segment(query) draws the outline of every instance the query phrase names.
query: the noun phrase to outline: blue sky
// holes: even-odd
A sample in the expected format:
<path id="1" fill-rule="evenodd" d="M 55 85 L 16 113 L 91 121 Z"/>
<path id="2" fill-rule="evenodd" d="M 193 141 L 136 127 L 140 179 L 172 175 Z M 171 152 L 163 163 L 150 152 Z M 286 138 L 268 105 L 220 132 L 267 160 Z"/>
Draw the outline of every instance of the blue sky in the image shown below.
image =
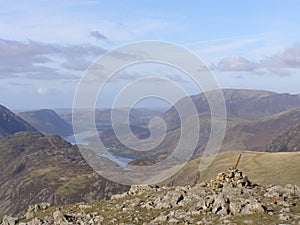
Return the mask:
<path id="1" fill-rule="evenodd" d="M 213 70 L 218 82 L 222 88 L 239 88 L 262 89 L 278 92 L 300 93 L 299 87 L 300 79 L 300 31 L 299 27 L 300 15 L 300 6 L 299 1 L 193 1 L 95 1 L 91 0 L 55 1 L 14 1 L 0 1 L 0 103 L 12 109 L 47 108 L 71 108 L 75 91 L 81 76 L 91 63 L 107 51 L 130 42 L 146 40 L 158 40 L 176 43 L 192 51 L 204 60 Z M 126 84 L 125 79 L 115 79 L 107 86 L 107 99 L 114 95 L 114 90 L 120 88 Z M 200 91 L 187 83 L 183 74 L 179 74 L 183 79 L 182 84 L 192 95 Z M 140 70 L 134 74 L 144 73 L 141 69 L 133 68 L 131 72 Z M 157 68 L 152 68 L 153 73 L 161 71 Z M 172 80 L 175 76 L 163 75 Z M 109 104 L 109 99 L 103 105 Z"/>

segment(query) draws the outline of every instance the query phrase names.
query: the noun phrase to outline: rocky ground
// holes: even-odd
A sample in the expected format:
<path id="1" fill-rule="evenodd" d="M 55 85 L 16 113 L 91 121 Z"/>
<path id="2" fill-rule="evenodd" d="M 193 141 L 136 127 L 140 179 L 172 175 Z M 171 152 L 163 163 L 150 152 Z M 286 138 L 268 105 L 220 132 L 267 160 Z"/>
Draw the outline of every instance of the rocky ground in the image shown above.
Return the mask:
<path id="1" fill-rule="evenodd" d="M 232 168 L 226 171 L 221 173 L 214 179 L 207 183 L 200 183 L 193 187 L 187 186 L 166 187 L 152 186 L 132 186 L 129 191 L 123 194 L 113 195 L 111 200 L 98 202 L 89 204 L 83 203 L 60 206 L 51 206 L 46 203 L 35 205 L 28 208 L 27 212 L 23 217 L 17 218 L 6 216 L 3 218 L 2 225 L 9 225 L 16 224 L 25 225 L 58 224 L 62 225 L 67 224 L 150 224 L 228 224 L 232 225 L 237 224 L 300 224 L 300 187 L 288 184 L 284 187 L 271 185 L 266 187 L 259 186 L 251 183 L 245 175 L 240 171 Z"/>

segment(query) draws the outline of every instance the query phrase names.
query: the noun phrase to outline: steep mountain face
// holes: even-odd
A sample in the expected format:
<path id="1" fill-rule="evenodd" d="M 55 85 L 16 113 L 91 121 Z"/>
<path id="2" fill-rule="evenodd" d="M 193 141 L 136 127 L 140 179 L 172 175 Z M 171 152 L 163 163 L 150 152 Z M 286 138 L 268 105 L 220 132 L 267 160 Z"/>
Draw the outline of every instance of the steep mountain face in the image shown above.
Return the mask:
<path id="1" fill-rule="evenodd" d="M 228 117 L 225 138 L 222 146 L 222 150 L 238 149 L 243 150 L 260 150 L 279 134 L 287 129 L 295 123 L 300 121 L 300 99 L 299 95 L 279 94 L 273 92 L 252 90 L 243 90 L 225 89 L 223 92 Z M 210 122 L 210 110 L 208 102 L 204 93 L 190 97 L 196 106 L 201 128 L 200 133 L 200 137 L 197 148 L 196 155 L 205 149 L 209 136 L 211 127 Z M 180 134 L 180 127 L 182 122 L 176 110 L 175 106 L 185 109 L 187 100 L 184 98 L 179 101 L 162 116 L 166 122 L 169 131 L 166 136 L 167 140 L 178 139 Z M 164 142 L 164 145 L 157 147 L 161 150 L 168 152 L 168 149 L 174 149 L 174 145 Z M 214 100 L 214 90 L 207 93 Z"/>
<path id="2" fill-rule="evenodd" d="M 273 152 L 291 152 L 300 151 L 300 123 L 297 124 L 291 127 L 281 134 L 279 135 L 275 138 L 272 141 L 268 146 L 266 150 L 266 151 Z"/>
<path id="3" fill-rule="evenodd" d="M 272 92 L 250 91 L 258 94 L 254 96 L 248 94 L 249 98 L 238 100 L 240 99 L 235 100 L 231 98 L 227 98 L 229 92 L 225 90 L 224 92 L 227 109 L 229 116 L 234 115 L 237 117 L 249 120 L 253 120 L 260 119 L 264 117 L 272 115 L 288 110 L 295 108 L 300 107 L 300 99 L 298 95 L 282 94 L 272 93 Z M 237 95 L 239 92 L 237 90 Z"/>
<path id="4" fill-rule="evenodd" d="M 18 116 L 16 115 L 5 107 L 1 105 L 0 106 L 0 137 L 3 137 L 8 135 L 13 134 L 20 131 L 35 131 L 35 129 L 28 123 Z"/>
<path id="5" fill-rule="evenodd" d="M 73 146 L 58 136 L 46 136 L 37 132 L 20 132 L 13 135 L 3 138 L 0 144 L 0 217 L 4 214 L 12 215 L 16 215 L 23 212 L 29 205 L 41 202 L 47 202 L 53 205 L 80 202 L 91 202 L 108 198 L 114 193 L 118 193 L 127 190 L 127 187 L 110 182 L 94 172 L 84 160 L 76 146 Z"/>
<path id="6" fill-rule="evenodd" d="M 40 110 L 24 112 L 19 113 L 20 118 L 21 117 L 39 131 L 45 134 L 55 134 L 59 135 L 63 137 L 72 135 L 73 131 L 72 126 L 61 118 L 55 111 L 46 109 L 42 109 Z"/>
<path id="7" fill-rule="evenodd" d="M 230 150 L 234 149 L 247 150 L 252 150 L 265 151 L 265 146 L 269 144 L 273 139 L 288 129 L 296 123 L 300 123 L 300 108 L 286 111 L 273 115 L 260 120 L 254 121 L 230 122 L 229 123 L 237 124 L 231 127 L 229 126 L 227 130 L 223 143 L 222 150 Z"/>
<path id="8" fill-rule="evenodd" d="M 273 92 L 253 90 L 225 89 L 224 88 L 223 92 L 227 113 L 227 118 L 237 118 L 247 120 L 256 120 L 288 110 L 295 108 L 300 107 L 300 99 L 299 95 L 282 94 L 278 94 Z M 190 96 L 195 105 L 197 109 L 198 114 L 210 114 L 210 110 L 208 102 L 204 93 L 198 95 Z M 173 129 L 180 126 L 180 119 L 176 111 L 175 106 L 169 109 L 163 116 L 163 117 L 168 125 L 168 129 Z M 177 107 L 185 108 L 186 101 L 185 97 L 176 103 Z M 214 97 L 214 90 L 206 93 L 208 95 Z"/>

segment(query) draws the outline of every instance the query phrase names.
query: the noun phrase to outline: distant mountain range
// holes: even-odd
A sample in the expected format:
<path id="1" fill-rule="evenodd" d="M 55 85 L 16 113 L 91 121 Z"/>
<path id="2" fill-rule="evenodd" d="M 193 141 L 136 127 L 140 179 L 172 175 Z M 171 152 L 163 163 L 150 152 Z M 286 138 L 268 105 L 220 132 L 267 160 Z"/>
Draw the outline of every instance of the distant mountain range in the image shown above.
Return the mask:
<path id="1" fill-rule="evenodd" d="M 249 121 L 259 120 L 268 116 L 270 116 L 281 112 L 300 107 L 300 95 L 280 94 L 272 92 L 266 91 L 255 90 L 233 89 L 222 89 L 226 106 L 227 116 L 228 118 L 248 120 Z M 180 126 L 180 119 L 176 111 L 176 107 L 187 108 L 185 106 L 187 102 L 186 97 L 180 100 L 163 115 L 163 117 L 168 125 L 169 129 L 173 129 Z M 191 98 L 195 105 L 197 109 L 198 115 L 210 115 L 210 107 L 206 97 L 206 95 L 210 96 L 214 100 L 215 92 L 210 90 L 209 92 L 191 96 Z"/>
<path id="2" fill-rule="evenodd" d="M 37 130 L 24 120 L 15 114 L 5 107 L 1 105 L 0 106 L 0 137 L 2 137 L 13 134 L 20 131 L 35 131 Z"/>
<path id="3" fill-rule="evenodd" d="M 160 116 L 165 112 L 162 108 L 161 110 L 157 109 L 138 108 L 134 108 L 130 110 L 129 120 L 131 125 L 137 127 L 147 127 L 147 126 L 149 122 L 153 117 Z M 111 119 L 112 109 L 96 109 L 95 112 L 95 123 L 98 131 L 101 132 L 103 131 L 111 128 Z M 83 125 L 86 120 L 87 120 L 87 116 L 90 116 L 89 111 L 82 110 L 81 112 L 77 112 L 78 115 L 76 116 L 79 121 L 78 122 Z M 70 124 L 72 124 L 72 112 L 64 112 L 60 114 L 61 118 L 63 119 Z M 116 116 L 120 115 L 124 115 L 127 109 L 123 108 L 118 108 L 120 109 L 113 109 L 114 112 Z"/>
<path id="4" fill-rule="evenodd" d="M 265 151 L 268 144 L 275 138 L 294 124 L 300 122 L 300 95 L 278 94 L 273 92 L 252 90 L 243 90 L 225 89 L 223 91 L 227 112 L 227 126 L 225 136 L 221 150 L 248 150 Z M 200 137 L 197 148 L 196 155 L 200 154 L 205 149 L 210 133 L 210 108 L 204 93 L 191 97 L 197 108 L 199 118 L 201 125 Z M 180 132 L 180 120 L 174 106 L 166 112 L 163 116 L 168 126 L 169 132 L 167 135 L 168 140 L 175 140 L 179 138 Z M 172 149 L 174 148 L 169 141 L 164 143 L 160 149 Z M 177 107 L 184 107 L 185 100 L 183 99 L 176 103 Z M 207 93 L 207 95 L 214 95 L 214 90 Z"/>
<path id="5" fill-rule="evenodd" d="M 47 109 L 42 109 L 40 110 L 28 111 L 19 113 L 18 115 L 30 124 L 37 130 L 45 134 L 55 134 L 59 135 L 63 137 L 70 136 L 73 134 L 73 130 L 71 125 L 61 118 L 55 111 Z"/>
<path id="6" fill-rule="evenodd" d="M 225 137 L 221 150 L 245 150 L 266 151 L 266 147 L 271 141 L 296 123 L 300 122 L 300 95 L 280 94 L 267 91 L 228 89 L 223 90 L 227 113 L 227 125 Z M 176 107 L 189 110 L 186 105 L 187 101 L 183 98 L 161 116 L 166 122 L 168 129 L 165 140 L 155 149 L 146 153 L 141 154 L 137 153 L 132 153 L 140 160 L 143 156 L 147 162 L 150 158 L 165 158 L 161 155 L 168 155 L 174 149 L 177 144 L 181 134 L 181 120 L 177 112 Z M 205 94 L 203 93 L 191 97 L 197 109 L 197 115 L 199 119 L 201 129 L 199 135 L 199 139 L 196 151 L 194 156 L 200 155 L 205 148 L 210 135 L 211 121 L 209 104 L 207 100 L 206 95 L 214 98 L 214 90 Z M 113 131 L 107 132 L 103 136 L 104 140 L 109 140 L 116 146 L 116 139 Z M 139 138 L 138 129 L 134 129 L 135 135 Z M 192 133 L 187 135 L 192 137 Z M 110 133 L 111 137 L 107 137 Z"/>
<path id="7" fill-rule="evenodd" d="M 240 149 L 241 150 L 253 150 L 264 151 L 266 145 L 270 144 L 272 140 L 291 126 L 300 121 L 300 95 L 280 94 L 268 91 L 235 89 L 224 89 L 223 91 L 226 107 L 228 120 L 225 138 L 222 146 L 222 150 Z M 157 116 L 161 116 L 166 122 L 168 129 L 168 133 L 165 140 L 156 150 L 156 152 L 167 151 L 175 147 L 180 136 L 180 131 L 181 121 L 175 107 L 187 108 L 185 98 L 182 98 L 172 107 L 164 113 L 158 110 L 140 109 L 132 109 L 130 115 L 130 128 L 134 135 L 142 139 L 147 138 L 150 134 L 147 126 L 151 118 Z M 46 134 L 57 134 L 64 137 L 72 134 L 72 129 L 71 124 L 72 114 L 66 112 L 59 115 L 50 110 L 39 110 L 35 111 L 23 112 L 18 114 L 36 129 Z M 210 132 L 210 110 L 206 95 L 214 97 L 214 91 L 191 96 L 191 98 L 197 109 L 198 116 L 201 124 L 201 131 L 197 149 L 198 154 L 205 148 Z M 114 131 L 111 126 L 111 109 L 102 110 L 96 110 L 95 119 L 96 124 L 100 137 L 106 146 L 115 145 L 119 144 L 123 150 L 124 146 L 120 145 Z M 87 114 L 83 111 L 80 117 L 84 124 Z M 118 114 L 124 113 L 124 109 L 117 109 L 114 111 Z M 94 136 L 86 139 L 89 141 L 99 137 Z M 135 152 L 136 156 L 140 159 L 139 153 Z M 156 155 L 155 150 L 151 154 Z M 119 127 L 124 126 L 120 123 Z M 126 137 L 126 133 L 122 132 Z"/>

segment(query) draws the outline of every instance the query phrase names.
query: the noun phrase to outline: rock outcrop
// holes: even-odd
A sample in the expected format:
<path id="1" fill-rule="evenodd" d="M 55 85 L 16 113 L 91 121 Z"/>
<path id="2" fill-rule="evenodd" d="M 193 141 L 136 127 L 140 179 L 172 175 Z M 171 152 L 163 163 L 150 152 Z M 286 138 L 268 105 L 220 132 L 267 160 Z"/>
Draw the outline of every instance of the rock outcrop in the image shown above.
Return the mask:
<path id="1" fill-rule="evenodd" d="M 48 208 L 48 205 L 42 204 L 46 207 L 36 206 L 30 207 L 26 216 L 18 218 L 6 217 L 3 220 L 3 224 L 20 224 L 24 225 L 55 224 L 155 224 L 272 224 L 300 224 L 300 203 L 299 201 L 300 189 L 297 185 L 275 186 L 262 187 L 258 185 L 252 184 L 242 172 L 236 169 L 229 169 L 228 171 L 220 173 L 216 178 L 206 183 L 200 183 L 194 186 L 161 187 L 154 185 L 131 186 L 130 190 L 123 194 L 113 195 L 110 200 L 90 204 L 84 203 Z"/>

